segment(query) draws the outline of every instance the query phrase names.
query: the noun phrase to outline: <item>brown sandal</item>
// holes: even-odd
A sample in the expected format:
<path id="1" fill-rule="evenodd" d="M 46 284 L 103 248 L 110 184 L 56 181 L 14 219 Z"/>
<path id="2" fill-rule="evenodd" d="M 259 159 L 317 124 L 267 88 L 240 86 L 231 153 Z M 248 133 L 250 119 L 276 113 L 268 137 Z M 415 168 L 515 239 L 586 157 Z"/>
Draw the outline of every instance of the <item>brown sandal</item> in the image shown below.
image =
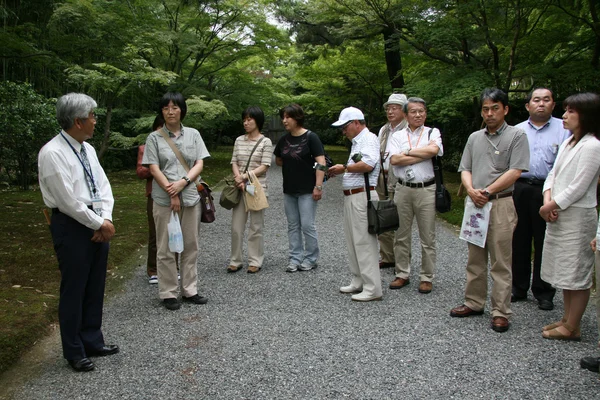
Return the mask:
<path id="1" fill-rule="evenodd" d="M 242 265 L 238 266 L 229 265 L 227 268 L 227 272 L 229 273 L 233 273 L 238 271 L 242 269 Z"/>
<path id="2" fill-rule="evenodd" d="M 249 266 L 247 270 L 247 273 L 257 273 L 259 272 L 261 268 L 256 266 Z"/>
<path id="3" fill-rule="evenodd" d="M 569 324 L 565 322 L 561 326 L 566 329 L 569 333 L 567 336 L 559 332 L 556 328 L 543 332 L 543 338 L 553 340 L 576 341 L 580 341 L 581 339 L 580 327 L 574 328 Z"/>
<path id="4" fill-rule="evenodd" d="M 543 331 L 548 331 L 558 327 L 563 326 L 563 324 L 567 322 L 565 319 L 560 319 L 562 320 L 545 326 L 543 327 Z"/>

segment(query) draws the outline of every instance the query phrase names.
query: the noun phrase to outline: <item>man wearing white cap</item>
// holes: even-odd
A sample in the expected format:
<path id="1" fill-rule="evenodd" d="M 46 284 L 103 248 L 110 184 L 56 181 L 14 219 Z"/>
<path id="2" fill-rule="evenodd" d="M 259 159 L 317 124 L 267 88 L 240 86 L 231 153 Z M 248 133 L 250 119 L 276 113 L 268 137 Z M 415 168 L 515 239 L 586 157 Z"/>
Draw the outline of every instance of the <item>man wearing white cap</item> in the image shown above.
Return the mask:
<path id="1" fill-rule="evenodd" d="M 364 302 L 382 299 L 382 292 L 378 260 L 376 235 L 368 233 L 367 210 L 367 199 L 366 190 L 370 191 L 371 199 L 377 200 L 378 196 L 375 190 L 380 169 L 380 146 L 378 138 L 365 126 L 364 113 L 355 107 L 348 107 L 341 111 L 338 121 L 334 122 L 332 126 L 341 128 L 344 134 L 352 143 L 349 160 L 345 165 L 339 164 L 332 166 L 329 170 L 330 176 L 335 176 L 343 173 L 342 184 L 344 192 L 344 226 L 345 236 L 349 253 L 349 265 L 352 279 L 349 285 L 340 288 L 341 293 L 354 293 L 351 300 Z M 364 173 L 368 174 L 369 187 L 366 188 Z"/>
<path id="2" fill-rule="evenodd" d="M 425 294 L 432 292 L 432 283 L 436 261 L 435 222 L 435 179 L 432 161 L 433 156 L 443 156 L 443 149 L 440 131 L 435 128 L 425 127 L 427 112 L 425 100 L 412 96 L 403 107 L 408 123 L 407 128 L 394 134 L 390 140 L 390 162 L 393 166 L 394 173 L 398 180 L 396 185 L 394 201 L 397 207 L 400 220 L 400 226 L 396 232 L 394 250 L 396 263 L 395 268 L 395 279 L 390 285 L 390 289 L 400 289 L 408 284 L 411 264 L 412 222 L 416 217 L 421 246 L 421 259 L 420 282 L 418 291 Z"/>
<path id="3" fill-rule="evenodd" d="M 394 187 L 396 183 L 396 178 L 390 168 L 390 139 L 393 134 L 406 128 L 407 124 L 403 110 L 403 106 L 407 103 L 407 97 L 403 94 L 399 94 L 393 93 L 383 105 L 388 121 L 379 131 L 380 151 L 383 167 L 380 172 L 376 189 L 380 199 L 384 200 L 389 198 L 394 199 Z M 387 232 L 378 235 L 380 262 L 379 264 L 380 268 L 389 268 L 394 267 L 395 263 L 394 248 L 394 242 L 395 232 Z M 387 198 L 384 185 L 384 175 L 387 181 L 388 191 Z"/>

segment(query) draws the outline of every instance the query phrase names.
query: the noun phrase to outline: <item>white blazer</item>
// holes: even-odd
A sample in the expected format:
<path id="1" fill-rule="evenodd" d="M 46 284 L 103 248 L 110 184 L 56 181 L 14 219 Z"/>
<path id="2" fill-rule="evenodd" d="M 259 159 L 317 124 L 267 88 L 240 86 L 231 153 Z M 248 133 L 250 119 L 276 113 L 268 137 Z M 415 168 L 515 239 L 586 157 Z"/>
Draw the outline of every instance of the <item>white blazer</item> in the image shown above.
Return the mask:
<path id="1" fill-rule="evenodd" d="M 551 190 L 551 197 L 558 205 L 563 210 L 571 206 L 585 208 L 592 208 L 597 205 L 596 196 L 596 190 L 600 169 L 600 142 L 593 134 L 586 134 L 573 148 L 569 148 L 568 144 L 571 138 L 566 139 L 561 145 L 554 165 L 545 182 L 543 191 Z"/>

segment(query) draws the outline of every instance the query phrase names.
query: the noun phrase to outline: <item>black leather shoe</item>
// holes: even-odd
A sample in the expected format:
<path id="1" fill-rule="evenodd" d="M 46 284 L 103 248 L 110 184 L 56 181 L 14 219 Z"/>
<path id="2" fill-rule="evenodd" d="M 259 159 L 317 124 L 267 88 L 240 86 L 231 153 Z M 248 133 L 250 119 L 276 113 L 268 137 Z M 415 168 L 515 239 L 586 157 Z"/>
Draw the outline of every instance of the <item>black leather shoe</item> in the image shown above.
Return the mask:
<path id="1" fill-rule="evenodd" d="M 538 308 L 542 310 L 548 310 L 546 311 L 553 310 L 554 306 L 553 302 L 550 300 L 544 299 L 540 299 L 542 300 L 538 300 Z"/>
<path id="2" fill-rule="evenodd" d="M 182 299 L 182 301 L 186 302 L 190 302 L 199 305 L 206 304 L 208 301 L 208 299 L 197 294 L 196 295 L 188 297 L 183 296 Z"/>
<path id="3" fill-rule="evenodd" d="M 119 347 L 116 345 L 106 345 L 99 349 L 90 350 L 86 350 L 86 354 L 91 357 L 98 357 L 111 355 L 116 354 L 119 352 Z"/>
<path id="4" fill-rule="evenodd" d="M 180 307 L 180 302 L 175 298 L 167 298 L 163 300 L 163 303 L 166 308 L 170 310 L 178 310 Z"/>
<path id="5" fill-rule="evenodd" d="M 599 369 L 600 363 L 600 356 L 599 358 L 595 357 L 585 357 L 580 360 L 580 364 L 581 368 L 583 368 L 589 370 L 589 371 L 598 373 L 600 368 Z"/>
<path id="6" fill-rule="evenodd" d="M 91 371 L 95 369 L 95 366 L 93 362 L 88 358 L 81 358 L 83 359 L 73 360 L 67 360 L 72 369 L 77 372 L 87 372 Z"/>
<path id="7" fill-rule="evenodd" d="M 527 301 L 527 296 L 518 296 L 514 294 L 512 294 L 511 297 L 511 302 Z"/>

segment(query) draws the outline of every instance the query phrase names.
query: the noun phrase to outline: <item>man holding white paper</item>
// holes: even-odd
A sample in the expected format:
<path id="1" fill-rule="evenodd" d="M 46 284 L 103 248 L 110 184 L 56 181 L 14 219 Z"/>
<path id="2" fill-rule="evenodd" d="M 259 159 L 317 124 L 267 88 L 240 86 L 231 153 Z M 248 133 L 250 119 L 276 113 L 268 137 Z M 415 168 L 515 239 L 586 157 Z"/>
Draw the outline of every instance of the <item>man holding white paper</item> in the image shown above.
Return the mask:
<path id="1" fill-rule="evenodd" d="M 508 319 L 512 313 L 510 306 L 512 278 L 511 262 L 512 256 L 512 235 L 517 222 L 517 217 L 512 197 L 514 183 L 520 176 L 522 171 L 527 171 L 529 167 L 529 147 L 526 134 L 523 130 L 510 126 L 505 121 L 505 116 L 509 113 L 508 97 L 501 89 L 489 88 L 484 90 L 480 98 L 481 111 L 486 127 L 471 134 L 465 147 L 459 168 L 462 183 L 469 197 L 478 208 L 484 207 L 488 202 L 492 203 L 486 242 L 484 248 L 468 243 L 467 279 L 464 304 L 454 308 L 449 314 L 453 317 L 466 317 L 483 314 L 487 293 L 487 274 L 488 252 L 491 260 L 490 272 L 493 283 L 491 296 L 492 308 L 492 329 L 497 332 L 506 332 L 509 328 Z"/>

